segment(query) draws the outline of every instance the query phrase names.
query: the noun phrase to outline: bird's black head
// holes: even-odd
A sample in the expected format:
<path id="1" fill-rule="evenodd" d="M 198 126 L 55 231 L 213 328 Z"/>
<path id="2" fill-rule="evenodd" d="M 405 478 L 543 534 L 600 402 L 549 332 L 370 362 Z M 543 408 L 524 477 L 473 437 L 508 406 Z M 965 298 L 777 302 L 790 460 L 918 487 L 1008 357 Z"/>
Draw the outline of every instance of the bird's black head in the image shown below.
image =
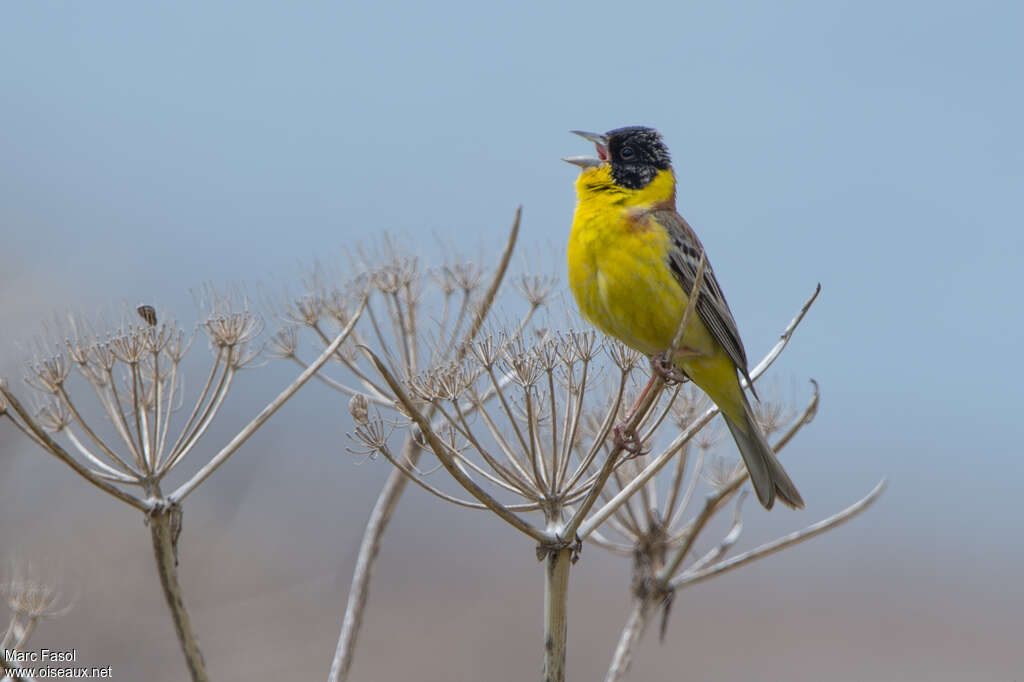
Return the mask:
<path id="1" fill-rule="evenodd" d="M 608 162 L 610 163 L 613 180 L 620 186 L 630 189 L 641 189 L 650 183 L 660 170 L 668 170 L 671 166 L 670 156 L 660 134 L 652 128 L 634 126 L 615 129 L 606 133 Z"/>

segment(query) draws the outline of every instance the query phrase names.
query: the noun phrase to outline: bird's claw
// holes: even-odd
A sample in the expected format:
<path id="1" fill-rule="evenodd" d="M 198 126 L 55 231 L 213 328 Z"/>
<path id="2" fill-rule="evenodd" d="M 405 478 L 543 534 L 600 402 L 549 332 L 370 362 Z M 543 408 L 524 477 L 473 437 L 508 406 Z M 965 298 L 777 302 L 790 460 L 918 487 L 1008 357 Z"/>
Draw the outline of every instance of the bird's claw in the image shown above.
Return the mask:
<path id="1" fill-rule="evenodd" d="M 649 356 L 650 365 L 653 373 L 660 377 L 668 384 L 675 384 L 682 383 L 690 379 L 683 371 L 679 369 L 669 357 L 667 351 Z M 676 356 L 681 354 L 677 351 Z M 685 350 L 680 352 L 685 354 Z"/>
<path id="2" fill-rule="evenodd" d="M 618 424 L 612 429 L 614 447 L 621 449 L 627 453 L 629 457 L 637 457 L 647 453 L 635 431 L 626 434 L 624 424 Z"/>

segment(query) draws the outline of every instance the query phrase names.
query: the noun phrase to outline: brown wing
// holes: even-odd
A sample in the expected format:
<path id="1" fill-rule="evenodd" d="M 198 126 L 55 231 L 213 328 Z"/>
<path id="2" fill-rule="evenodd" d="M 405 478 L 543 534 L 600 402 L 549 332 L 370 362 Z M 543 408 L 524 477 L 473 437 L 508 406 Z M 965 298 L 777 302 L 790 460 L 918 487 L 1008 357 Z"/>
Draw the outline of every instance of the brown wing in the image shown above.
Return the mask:
<path id="1" fill-rule="evenodd" d="M 709 262 L 706 261 L 702 284 L 696 305 L 696 311 L 715 339 L 725 350 L 753 390 L 753 385 L 748 372 L 747 357 L 734 319 Z M 693 287 L 703 247 L 697 235 L 684 219 L 673 209 L 666 208 L 652 211 L 648 214 L 668 231 L 672 244 L 667 263 L 683 290 L 689 294 Z"/>

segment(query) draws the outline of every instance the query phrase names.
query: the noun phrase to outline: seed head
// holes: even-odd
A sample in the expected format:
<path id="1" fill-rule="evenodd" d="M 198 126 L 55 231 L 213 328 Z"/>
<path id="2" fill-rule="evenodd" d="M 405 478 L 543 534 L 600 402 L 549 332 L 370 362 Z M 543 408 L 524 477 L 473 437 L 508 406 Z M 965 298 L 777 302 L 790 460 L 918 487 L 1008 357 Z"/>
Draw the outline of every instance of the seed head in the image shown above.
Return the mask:
<path id="1" fill-rule="evenodd" d="M 258 315 L 247 310 L 238 312 L 218 313 L 210 315 L 203 323 L 213 345 L 220 348 L 228 348 L 247 344 L 262 332 L 264 325 L 262 318 Z"/>
<path id="2" fill-rule="evenodd" d="M 721 438 L 722 432 L 720 420 L 714 420 L 698 432 L 693 440 L 694 444 L 703 451 L 707 452 L 713 449 L 717 445 Z"/>
<path id="3" fill-rule="evenodd" d="M 578 360 L 585 362 L 590 362 L 595 358 L 602 347 L 602 342 L 598 337 L 596 332 L 592 330 L 570 330 L 563 335 L 566 339 L 568 343 L 568 347 L 575 355 Z"/>
<path id="4" fill-rule="evenodd" d="M 395 427 L 384 421 L 379 415 L 368 416 L 361 423 L 357 421 L 354 433 L 349 436 L 350 439 L 363 446 L 354 452 L 372 455 L 378 452 L 386 450 L 388 440 Z"/>
<path id="5" fill-rule="evenodd" d="M 46 393 L 55 394 L 60 390 L 67 378 L 70 367 L 67 357 L 62 353 L 58 353 L 50 357 L 38 360 L 28 366 L 29 374 L 25 381 L 35 388 Z"/>
<path id="6" fill-rule="evenodd" d="M 407 287 L 411 286 L 414 281 L 418 279 L 418 271 L 419 265 L 417 257 L 407 257 L 394 254 L 392 260 L 388 263 L 371 271 L 370 278 L 373 287 L 384 294 L 394 294 Z"/>
<path id="7" fill-rule="evenodd" d="M 47 431 L 53 433 L 58 433 L 62 431 L 75 420 L 65 401 L 59 398 L 55 397 L 48 401 L 36 411 L 35 420 Z"/>
<path id="8" fill-rule="evenodd" d="M 540 377 L 542 369 L 533 350 L 525 345 L 521 339 L 517 338 L 506 344 L 503 348 L 499 365 L 504 373 L 515 383 L 525 389 L 534 386 Z"/>
<path id="9" fill-rule="evenodd" d="M 483 276 L 484 272 L 482 268 L 471 261 L 467 261 L 450 266 L 451 276 L 456 286 L 465 293 L 468 294 L 477 289 Z"/>
<path id="10" fill-rule="evenodd" d="M 715 490 L 720 490 L 728 485 L 739 475 L 746 469 L 742 462 L 721 457 L 713 457 L 705 468 L 702 475 L 705 481 Z"/>
<path id="11" fill-rule="evenodd" d="M 11 611 L 24 618 L 35 619 L 61 616 L 70 609 L 70 603 L 65 603 L 65 598 L 56 587 L 29 575 L 35 572 L 30 565 L 20 565 L 11 571 L 11 575 L 0 585 L 0 590 Z"/>
<path id="12" fill-rule="evenodd" d="M 470 345 L 470 349 L 473 355 L 483 368 L 488 369 L 492 368 L 499 359 L 502 350 L 506 342 L 506 336 L 502 334 L 497 335 L 493 334 L 489 334 L 479 338 Z"/>
<path id="13" fill-rule="evenodd" d="M 174 329 L 168 336 L 167 343 L 164 349 L 168 357 L 175 363 L 180 362 L 184 356 L 188 352 L 195 337 L 194 332 L 187 335 L 182 329 Z"/>
<path id="14" fill-rule="evenodd" d="M 671 417 L 678 430 L 686 430 L 706 408 L 707 399 L 702 392 L 698 392 L 693 385 L 682 388 L 672 406 Z"/>
<path id="15" fill-rule="evenodd" d="M 320 321 L 324 308 L 324 301 L 318 293 L 308 293 L 303 296 L 286 301 L 283 307 L 283 316 L 287 319 L 298 324 L 313 327 Z"/>
<path id="16" fill-rule="evenodd" d="M 754 407 L 755 418 L 761 426 L 765 435 L 771 435 L 779 430 L 783 424 L 787 419 L 786 411 L 781 402 L 771 402 L 767 400 L 757 401 Z"/>
<path id="17" fill-rule="evenodd" d="M 150 344 L 147 338 L 148 328 L 133 325 L 129 325 L 116 334 L 110 337 L 106 344 L 117 360 L 129 364 L 137 364 L 149 350 Z"/>
<path id="18" fill-rule="evenodd" d="M 339 325 L 344 326 L 348 324 L 359 299 L 358 295 L 352 293 L 357 287 L 353 286 L 351 291 L 345 290 L 335 287 L 326 292 L 323 299 L 323 304 L 324 312 L 334 319 Z"/>
<path id="19" fill-rule="evenodd" d="M 290 325 L 276 331 L 270 338 L 268 342 L 271 354 L 277 357 L 284 358 L 289 358 L 295 356 L 299 341 L 299 328 L 295 325 Z"/>
<path id="20" fill-rule="evenodd" d="M 558 280 L 556 278 L 544 275 L 533 275 L 523 274 L 519 279 L 514 282 L 514 286 L 532 307 L 538 307 L 544 304 L 547 299 L 555 288 Z"/>
<path id="21" fill-rule="evenodd" d="M 463 363 L 449 363 L 433 368 L 410 379 L 408 385 L 414 396 L 428 403 L 437 400 L 451 401 L 459 399 L 475 380 L 476 374 Z"/>
<path id="22" fill-rule="evenodd" d="M 368 423 L 368 418 L 369 402 L 365 395 L 361 394 L 357 394 L 350 399 L 348 407 L 350 414 L 356 424 L 362 426 Z"/>
<path id="23" fill-rule="evenodd" d="M 109 343 L 105 342 L 98 342 L 85 349 L 85 354 L 89 362 L 93 368 L 99 370 L 101 374 L 111 371 L 117 361 L 117 357 Z"/>
<path id="24" fill-rule="evenodd" d="M 534 356 L 539 368 L 545 372 L 552 372 L 558 367 L 562 366 L 565 361 L 565 342 L 563 336 L 549 335 L 534 346 L 533 351 Z"/>
<path id="25" fill-rule="evenodd" d="M 429 269 L 427 274 L 444 296 L 449 296 L 454 292 L 457 286 L 452 270 L 448 267 L 442 267 Z"/>
<path id="26" fill-rule="evenodd" d="M 628 373 L 635 369 L 639 363 L 641 357 L 640 353 L 626 346 L 617 340 L 609 339 L 606 345 L 607 351 L 609 356 L 615 365 L 624 373 Z"/>

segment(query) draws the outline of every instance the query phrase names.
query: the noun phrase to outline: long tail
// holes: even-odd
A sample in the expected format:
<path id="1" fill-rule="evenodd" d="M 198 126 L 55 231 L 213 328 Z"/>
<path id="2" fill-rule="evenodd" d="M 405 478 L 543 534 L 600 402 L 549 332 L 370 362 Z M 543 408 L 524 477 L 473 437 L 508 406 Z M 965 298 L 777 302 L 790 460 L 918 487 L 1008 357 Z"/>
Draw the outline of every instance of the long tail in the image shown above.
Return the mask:
<path id="1" fill-rule="evenodd" d="M 739 449 L 748 471 L 755 491 L 762 505 L 767 509 L 771 509 L 776 498 L 789 507 L 800 510 L 805 506 L 802 497 L 776 457 L 756 421 L 746 397 L 742 396 L 744 423 L 738 423 L 723 413 L 723 417 Z"/>

